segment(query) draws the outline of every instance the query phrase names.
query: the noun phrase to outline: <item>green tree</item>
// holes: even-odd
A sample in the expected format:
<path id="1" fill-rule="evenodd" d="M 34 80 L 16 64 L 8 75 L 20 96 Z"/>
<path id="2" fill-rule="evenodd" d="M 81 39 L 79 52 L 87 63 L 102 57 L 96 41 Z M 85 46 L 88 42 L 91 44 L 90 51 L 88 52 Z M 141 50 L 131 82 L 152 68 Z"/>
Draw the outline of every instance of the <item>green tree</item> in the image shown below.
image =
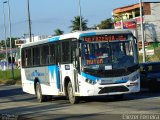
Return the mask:
<path id="1" fill-rule="evenodd" d="M 80 30 L 80 16 L 76 16 L 76 18 L 75 16 L 73 20 L 71 20 L 72 25 L 69 27 L 73 30 L 70 31 Z M 88 29 L 87 24 L 88 20 L 86 20 L 82 17 L 81 16 L 82 30 L 87 30 Z"/>
<path id="2" fill-rule="evenodd" d="M 3 50 L 6 50 L 5 46 L 6 48 L 5 43 L 6 42 L 7 46 L 8 51 L 10 48 L 10 38 L 6 38 L 8 39 L 5 41 L 6 40 L 1 40 L 0 43 L 0 49 L 3 48 Z M 13 48 L 17 48 L 17 46 L 15 44 L 15 40 L 19 39 L 17 38 L 11 38 L 12 49 Z M 6 55 L 6 53 L 4 52 L 0 52 L 0 60 L 5 59 Z M 9 57 L 9 52 L 8 55 Z"/>
<path id="3" fill-rule="evenodd" d="M 0 47 L 5 47 L 5 42 L 6 41 L 2 40 L 0 42 Z"/>
<path id="4" fill-rule="evenodd" d="M 61 35 L 65 32 L 63 31 L 58 28 L 59 29 L 55 29 L 54 32 L 54 36 L 56 36 Z"/>
<path id="5" fill-rule="evenodd" d="M 6 59 L 5 58 L 6 53 L 3 51 L 1 51 L 2 50 L 6 50 L 5 41 L 6 40 L 1 40 L 0 43 L 0 49 L 1 53 L 0 51 L 0 60 Z"/>
<path id="6" fill-rule="evenodd" d="M 3 60 L 5 58 L 5 54 L 4 53 L 0 53 L 0 60 Z"/>
<path id="7" fill-rule="evenodd" d="M 98 27 L 100 29 L 110 29 L 114 28 L 114 25 L 111 18 L 108 19 L 101 21 L 102 22 L 95 27 Z"/>

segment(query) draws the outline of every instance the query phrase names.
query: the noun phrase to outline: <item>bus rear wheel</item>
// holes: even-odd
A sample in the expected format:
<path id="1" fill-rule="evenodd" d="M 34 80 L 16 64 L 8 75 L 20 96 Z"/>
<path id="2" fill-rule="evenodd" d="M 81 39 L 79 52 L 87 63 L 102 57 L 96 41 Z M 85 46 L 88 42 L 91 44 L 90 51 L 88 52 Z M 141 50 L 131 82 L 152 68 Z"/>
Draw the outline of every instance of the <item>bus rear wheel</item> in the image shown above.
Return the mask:
<path id="1" fill-rule="evenodd" d="M 41 87 L 39 82 L 37 82 L 36 85 L 36 94 L 38 102 L 42 102 L 46 101 L 46 96 L 44 95 L 42 95 Z"/>
<path id="2" fill-rule="evenodd" d="M 79 102 L 78 97 L 73 94 L 73 89 L 72 84 L 73 83 L 69 82 L 67 88 L 68 95 L 69 101 L 71 104 L 74 104 Z"/>

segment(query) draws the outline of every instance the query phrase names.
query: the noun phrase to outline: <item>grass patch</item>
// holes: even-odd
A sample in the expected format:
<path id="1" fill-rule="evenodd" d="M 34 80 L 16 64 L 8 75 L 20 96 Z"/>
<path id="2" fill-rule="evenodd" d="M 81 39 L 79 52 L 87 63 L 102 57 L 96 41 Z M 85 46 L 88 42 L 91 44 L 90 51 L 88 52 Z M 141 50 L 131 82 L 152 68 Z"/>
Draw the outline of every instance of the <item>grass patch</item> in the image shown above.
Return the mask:
<path id="1" fill-rule="evenodd" d="M 154 55 L 146 55 L 146 62 L 153 62 L 160 61 L 160 54 L 159 50 L 160 52 L 160 47 L 156 47 L 154 50 Z M 143 61 L 143 55 L 141 53 L 139 56 L 139 62 L 142 63 Z"/>
<path id="2" fill-rule="evenodd" d="M 12 70 L 1 71 L 0 69 L 0 84 L 16 84 L 16 83 L 20 84 L 21 82 L 21 76 L 20 69 L 14 69 L 14 80 L 12 77 Z"/>

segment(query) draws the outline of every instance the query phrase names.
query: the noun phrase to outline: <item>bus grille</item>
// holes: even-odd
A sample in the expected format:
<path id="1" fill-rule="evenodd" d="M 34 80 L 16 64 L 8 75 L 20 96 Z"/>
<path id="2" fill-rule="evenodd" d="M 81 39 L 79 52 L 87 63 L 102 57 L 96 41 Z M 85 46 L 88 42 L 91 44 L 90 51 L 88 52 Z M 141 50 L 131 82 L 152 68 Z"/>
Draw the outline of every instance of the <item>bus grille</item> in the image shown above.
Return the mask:
<path id="1" fill-rule="evenodd" d="M 111 87 L 105 87 L 100 90 L 98 94 L 100 94 L 112 92 L 126 92 L 130 90 L 126 87 L 124 86 L 113 86 Z"/>

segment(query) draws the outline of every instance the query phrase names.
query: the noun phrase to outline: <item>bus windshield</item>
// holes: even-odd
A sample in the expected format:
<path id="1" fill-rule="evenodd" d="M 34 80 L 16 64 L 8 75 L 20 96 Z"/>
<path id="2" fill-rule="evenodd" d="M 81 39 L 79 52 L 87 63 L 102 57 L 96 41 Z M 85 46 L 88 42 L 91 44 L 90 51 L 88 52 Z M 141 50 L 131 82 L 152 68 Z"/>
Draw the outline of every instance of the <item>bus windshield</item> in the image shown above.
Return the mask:
<path id="1" fill-rule="evenodd" d="M 93 37 L 95 38 L 87 38 L 85 41 L 85 38 L 81 38 L 83 39 L 82 46 L 82 67 L 85 68 L 100 70 L 105 70 L 120 69 L 124 69 L 135 65 L 138 63 L 137 54 L 137 49 L 135 41 L 132 35 L 125 35 L 122 40 L 122 37 L 118 39 L 117 37 L 111 37 L 110 39 L 100 36 L 99 38 Z"/>

